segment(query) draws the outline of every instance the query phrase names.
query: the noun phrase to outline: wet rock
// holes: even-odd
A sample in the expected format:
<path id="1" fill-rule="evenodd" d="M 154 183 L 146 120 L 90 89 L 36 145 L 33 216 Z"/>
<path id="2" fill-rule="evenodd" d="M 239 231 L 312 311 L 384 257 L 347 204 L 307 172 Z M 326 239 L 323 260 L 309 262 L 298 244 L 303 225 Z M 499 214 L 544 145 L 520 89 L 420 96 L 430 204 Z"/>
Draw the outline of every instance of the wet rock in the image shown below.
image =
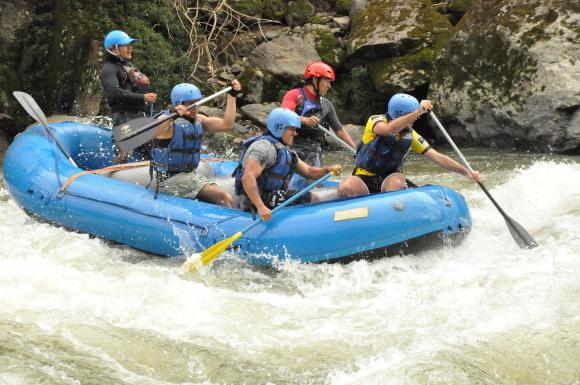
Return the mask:
<path id="1" fill-rule="evenodd" d="M 580 20 L 580 3 L 571 3 L 564 1 L 553 1 L 549 7 L 540 3 L 528 0 L 501 1 L 481 0 L 462 19 L 458 25 L 458 30 L 443 53 L 435 68 L 430 88 L 431 98 L 436 101 L 436 108 L 451 122 L 450 129 L 464 132 L 465 136 L 482 144 L 496 143 L 500 146 L 549 151 L 564 152 L 580 152 L 580 52 L 578 24 Z"/>
<path id="2" fill-rule="evenodd" d="M 283 78 L 292 79 L 301 79 L 304 72 L 305 63 L 320 60 L 320 57 L 316 51 L 312 43 L 296 36 L 282 36 L 272 41 L 261 44 L 253 50 L 248 58 L 249 64 L 263 71 Z"/>
<path id="3" fill-rule="evenodd" d="M 270 112 L 275 108 L 279 107 L 279 103 L 275 103 L 261 104 L 249 104 L 241 107 L 242 113 L 243 111 L 243 116 L 249 119 L 253 122 L 263 127 L 266 127 L 267 117 Z"/>
<path id="4" fill-rule="evenodd" d="M 359 61 L 368 65 L 371 72 L 375 88 L 384 95 L 404 90 L 412 90 L 427 86 L 433 65 L 450 38 L 453 28 L 449 21 L 424 1 L 410 0 L 404 2 L 393 0 L 369 0 L 367 4 L 352 17 L 350 34 L 348 40 L 348 51 L 352 60 Z"/>
<path id="5" fill-rule="evenodd" d="M 292 0 L 288 2 L 286 11 L 285 18 L 286 23 L 290 26 L 299 26 L 304 24 L 314 13 L 314 7 L 312 3 L 308 0 Z"/>
<path id="6" fill-rule="evenodd" d="M 339 17 L 335 17 L 331 20 L 337 25 L 337 27 L 345 31 L 349 29 L 350 25 L 350 17 L 346 16 L 343 16 Z"/>

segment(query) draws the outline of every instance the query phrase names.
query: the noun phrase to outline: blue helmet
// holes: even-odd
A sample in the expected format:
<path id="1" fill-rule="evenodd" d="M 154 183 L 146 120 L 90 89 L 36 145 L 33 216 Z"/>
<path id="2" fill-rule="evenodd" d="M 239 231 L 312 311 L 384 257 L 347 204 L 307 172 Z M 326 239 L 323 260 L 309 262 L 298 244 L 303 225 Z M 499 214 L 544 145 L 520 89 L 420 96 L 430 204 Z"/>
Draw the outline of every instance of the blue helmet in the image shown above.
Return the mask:
<path id="1" fill-rule="evenodd" d="M 181 83 L 174 86 L 171 92 L 171 101 L 174 106 L 176 106 L 185 102 L 195 100 L 199 100 L 203 98 L 203 96 L 199 88 L 192 84 L 188 83 Z"/>
<path id="2" fill-rule="evenodd" d="M 387 113 L 391 119 L 395 119 L 402 116 L 415 111 L 419 109 L 420 105 L 417 99 L 409 94 L 399 93 L 392 96 L 387 105 Z"/>
<path id="3" fill-rule="evenodd" d="M 267 122 L 267 127 L 270 132 L 274 137 L 279 138 L 283 136 L 286 127 L 291 127 L 300 128 L 301 126 L 300 120 L 298 115 L 293 111 L 289 109 L 279 107 L 271 111 L 268 117 Z"/>
<path id="4" fill-rule="evenodd" d="M 137 39 L 131 37 L 126 33 L 119 30 L 115 30 L 110 32 L 105 36 L 104 43 L 104 48 L 108 50 L 114 45 L 126 45 L 130 44 Z"/>

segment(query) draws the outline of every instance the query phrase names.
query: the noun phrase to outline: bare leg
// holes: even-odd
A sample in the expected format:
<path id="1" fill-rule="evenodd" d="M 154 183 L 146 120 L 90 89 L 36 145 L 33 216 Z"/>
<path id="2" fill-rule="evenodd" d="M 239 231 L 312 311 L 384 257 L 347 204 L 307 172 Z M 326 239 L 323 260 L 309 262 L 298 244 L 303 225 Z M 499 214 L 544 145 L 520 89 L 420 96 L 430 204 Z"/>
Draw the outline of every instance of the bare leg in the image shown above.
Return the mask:
<path id="1" fill-rule="evenodd" d="M 381 186 L 381 192 L 386 192 L 399 190 L 407 188 L 405 177 L 400 173 L 393 173 L 386 178 L 383 182 Z"/>
<path id="2" fill-rule="evenodd" d="M 366 185 L 359 177 L 355 176 L 348 176 L 341 182 L 338 188 L 337 195 L 340 198 L 351 197 L 361 195 L 368 195 L 369 193 L 368 187 Z"/>
<path id="3" fill-rule="evenodd" d="M 233 207 L 233 197 L 227 192 L 220 187 L 214 184 L 207 184 L 199 193 L 197 197 L 199 200 L 220 205 L 229 208 Z"/>

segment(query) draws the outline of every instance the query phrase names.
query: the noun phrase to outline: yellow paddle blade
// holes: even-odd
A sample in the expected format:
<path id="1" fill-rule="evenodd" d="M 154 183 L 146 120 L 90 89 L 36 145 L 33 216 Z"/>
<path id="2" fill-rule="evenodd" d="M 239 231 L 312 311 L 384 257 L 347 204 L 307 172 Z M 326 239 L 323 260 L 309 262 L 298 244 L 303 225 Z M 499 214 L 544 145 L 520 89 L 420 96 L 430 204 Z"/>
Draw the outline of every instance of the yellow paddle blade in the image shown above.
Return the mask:
<path id="1" fill-rule="evenodd" d="M 214 260 L 234 242 L 244 234 L 242 232 L 238 232 L 228 238 L 218 242 L 205 250 L 201 254 L 201 264 L 206 265 L 210 263 Z M 187 270 L 192 273 L 194 273 L 198 271 L 197 263 L 194 261 L 187 261 Z"/>

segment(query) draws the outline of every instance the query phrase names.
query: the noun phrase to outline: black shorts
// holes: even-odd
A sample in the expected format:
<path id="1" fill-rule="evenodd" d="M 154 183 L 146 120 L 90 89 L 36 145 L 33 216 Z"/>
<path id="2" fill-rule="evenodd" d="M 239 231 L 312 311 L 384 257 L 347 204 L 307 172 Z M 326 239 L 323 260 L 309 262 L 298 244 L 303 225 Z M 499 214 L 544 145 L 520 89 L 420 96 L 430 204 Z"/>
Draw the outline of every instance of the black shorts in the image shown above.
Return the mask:
<path id="1" fill-rule="evenodd" d="M 353 175 L 361 179 L 368 189 L 370 194 L 381 192 L 381 188 L 382 184 L 385 179 L 384 177 L 378 176 L 372 176 L 356 174 L 353 173 Z"/>
<path id="2" fill-rule="evenodd" d="M 279 190 L 263 194 L 262 194 L 261 198 L 264 203 L 269 209 L 273 209 L 286 201 L 298 193 L 300 191 L 294 190 Z M 293 204 L 300 204 L 307 203 L 311 202 L 312 197 L 309 191 L 292 203 Z"/>
<path id="3" fill-rule="evenodd" d="M 365 184 L 369 190 L 369 194 L 381 192 L 382 184 L 385 180 L 390 174 L 386 176 L 375 176 L 361 175 L 353 173 L 353 175 L 361 179 Z M 417 185 L 408 179 L 405 178 L 405 183 L 406 181 L 407 188 L 414 188 L 418 187 Z"/>

